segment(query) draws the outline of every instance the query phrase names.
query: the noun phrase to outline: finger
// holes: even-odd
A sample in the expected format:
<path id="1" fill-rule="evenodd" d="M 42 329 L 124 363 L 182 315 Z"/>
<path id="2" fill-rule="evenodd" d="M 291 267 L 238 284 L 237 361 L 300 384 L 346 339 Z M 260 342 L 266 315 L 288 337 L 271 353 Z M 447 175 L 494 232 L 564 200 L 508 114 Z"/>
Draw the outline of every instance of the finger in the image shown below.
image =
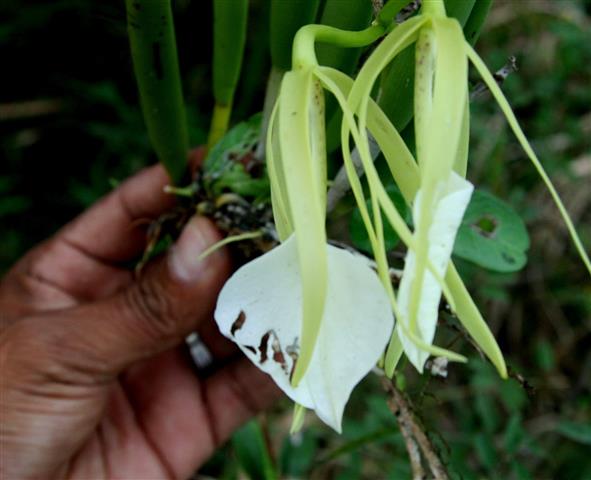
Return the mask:
<path id="1" fill-rule="evenodd" d="M 166 256 L 151 264 L 139 280 L 123 291 L 108 299 L 74 308 L 67 311 L 50 314 L 52 324 L 51 330 L 54 337 L 58 334 L 60 347 L 71 350 L 68 358 L 77 363 L 70 367 L 75 370 L 83 371 L 92 377 L 112 377 L 133 363 L 167 349 L 183 341 L 184 337 L 211 316 L 218 293 L 229 272 L 229 259 L 223 249 L 200 260 L 198 255 L 221 238 L 209 220 L 196 216 L 186 226 L 179 239 Z"/>
<path id="2" fill-rule="evenodd" d="M 235 361 L 202 384 L 194 374 L 182 352 L 177 349 L 165 353 L 135 368 L 125 377 L 124 384 L 126 392 L 132 403 L 141 427 L 161 457 L 166 459 L 176 478 L 188 478 L 238 426 L 257 413 L 267 408 L 280 396 L 280 392 L 269 376 L 263 373 L 245 358 Z"/>
<path id="3" fill-rule="evenodd" d="M 161 164 L 146 169 L 129 179 L 85 213 L 58 233 L 58 237 L 75 248 L 79 248 L 89 256 L 101 260 L 105 263 L 115 263 L 124 262 L 134 258 L 142 251 L 145 245 L 145 228 L 146 224 L 168 210 L 174 203 L 174 196 L 164 192 L 164 186 L 171 182 Z M 197 149 L 191 152 L 190 159 L 191 164 L 200 164 L 205 150 Z"/>

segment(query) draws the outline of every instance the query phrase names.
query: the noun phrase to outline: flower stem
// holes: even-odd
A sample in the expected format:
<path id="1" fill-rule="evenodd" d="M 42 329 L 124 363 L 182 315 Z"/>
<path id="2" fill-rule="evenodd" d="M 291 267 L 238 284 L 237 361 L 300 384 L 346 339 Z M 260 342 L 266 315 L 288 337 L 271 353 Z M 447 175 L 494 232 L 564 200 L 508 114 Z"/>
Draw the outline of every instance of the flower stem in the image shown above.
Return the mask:
<path id="1" fill-rule="evenodd" d="M 302 27 L 297 33 L 294 39 L 292 57 L 293 61 L 292 68 L 296 69 L 308 66 L 314 66 L 318 64 L 316 57 L 314 46 L 316 42 L 323 42 L 342 47 L 361 47 L 369 45 L 386 33 L 387 29 L 381 25 L 374 25 L 363 30 L 359 31 L 347 31 L 323 25 L 312 24 Z"/>
<path id="2" fill-rule="evenodd" d="M 445 17 L 446 13 L 445 6 L 443 0 L 423 0 L 422 7 L 422 13 L 426 15 L 430 15 L 438 17 Z"/>

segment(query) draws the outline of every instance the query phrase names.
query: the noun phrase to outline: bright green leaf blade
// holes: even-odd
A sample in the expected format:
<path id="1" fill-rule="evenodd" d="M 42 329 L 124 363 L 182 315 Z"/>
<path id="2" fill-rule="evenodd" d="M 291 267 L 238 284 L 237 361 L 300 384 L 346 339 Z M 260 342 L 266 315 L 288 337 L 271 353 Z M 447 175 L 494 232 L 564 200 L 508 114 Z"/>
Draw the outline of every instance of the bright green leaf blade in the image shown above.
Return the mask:
<path id="1" fill-rule="evenodd" d="M 578 422 L 563 420 L 558 425 L 556 429 L 558 433 L 559 433 L 565 437 L 582 444 L 589 445 L 591 446 L 591 425 L 582 422 Z"/>
<path id="2" fill-rule="evenodd" d="M 263 432 L 257 421 L 252 420 L 236 432 L 232 438 L 232 445 L 238 461 L 241 467 L 251 480 L 276 480 L 278 476 L 274 469 L 272 461 L 265 440 Z"/>

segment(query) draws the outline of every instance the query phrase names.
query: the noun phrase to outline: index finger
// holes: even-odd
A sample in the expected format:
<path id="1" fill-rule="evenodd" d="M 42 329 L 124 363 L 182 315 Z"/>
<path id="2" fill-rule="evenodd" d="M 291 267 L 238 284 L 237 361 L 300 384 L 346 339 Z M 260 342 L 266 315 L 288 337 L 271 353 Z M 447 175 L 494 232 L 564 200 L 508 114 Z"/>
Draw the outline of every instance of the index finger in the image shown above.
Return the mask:
<path id="1" fill-rule="evenodd" d="M 160 164 L 145 169 L 129 179 L 79 217 L 58 232 L 57 238 L 85 252 L 89 256 L 111 264 L 125 262 L 137 257 L 145 246 L 145 226 L 174 205 L 174 196 L 164 192 L 164 187 L 171 182 L 164 169 Z M 203 156 L 203 148 L 192 151 L 189 160 L 191 164 L 199 164 Z"/>
<path id="2" fill-rule="evenodd" d="M 70 307 L 82 301 L 103 299 L 130 283 L 133 278 L 128 268 L 128 263 L 141 255 L 146 245 L 146 226 L 174 205 L 174 197 L 162 191 L 169 180 L 164 170 L 159 164 L 145 169 L 126 181 L 80 216 L 63 228 L 51 239 L 30 252 L 7 274 L 0 288 L 0 302 L 13 316 L 28 312 Z M 203 156 L 203 149 L 191 152 L 190 164 L 199 164 Z M 10 299 L 10 305 L 6 305 L 6 299 Z"/>

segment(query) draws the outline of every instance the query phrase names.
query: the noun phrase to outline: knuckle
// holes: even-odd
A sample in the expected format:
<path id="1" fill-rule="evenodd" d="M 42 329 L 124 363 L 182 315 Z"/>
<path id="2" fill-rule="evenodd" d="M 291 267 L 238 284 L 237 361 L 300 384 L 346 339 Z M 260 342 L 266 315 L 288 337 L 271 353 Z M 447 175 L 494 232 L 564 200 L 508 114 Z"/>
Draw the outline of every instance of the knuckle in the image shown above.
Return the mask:
<path id="1" fill-rule="evenodd" d="M 178 327 L 179 319 L 170 296 L 165 294 L 164 289 L 160 286 L 156 280 L 147 276 L 131 288 L 126 291 L 125 300 L 128 305 L 131 312 L 141 323 L 140 327 L 147 334 L 156 338 L 163 338 L 176 337 L 178 334 Z"/>
<path id="2" fill-rule="evenodd" d="M 81 347 L 71 340 L 67 330 L 56 322 L 52 322 L 52 328 L 42 328 L 45 319 L 34 317 L 27 317 L 10 326 L 0 338 L 0 361 L 7 367 L 6 372 L 9 378 L 13 377 L 19 385 L 27 385 L 45 389 L 53 385 L 77 385 L 95 382 L 97 375 L 94 366 L 98 365 Z"/>

